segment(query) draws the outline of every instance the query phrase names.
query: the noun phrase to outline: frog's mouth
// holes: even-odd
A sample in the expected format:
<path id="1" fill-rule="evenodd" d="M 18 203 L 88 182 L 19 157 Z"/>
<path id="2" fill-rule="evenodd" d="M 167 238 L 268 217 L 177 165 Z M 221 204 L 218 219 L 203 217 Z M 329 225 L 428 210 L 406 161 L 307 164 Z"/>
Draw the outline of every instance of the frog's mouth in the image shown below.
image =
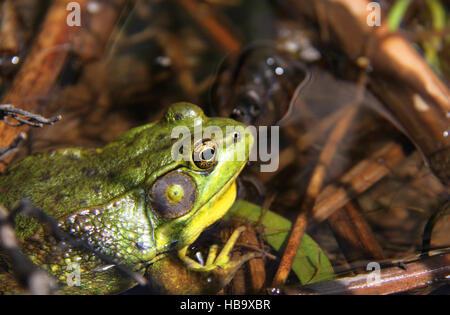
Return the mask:
<path id="1" fill-rule="evenodd" d="M 234 178 L 233 180 L 229 185 L 228 183 L 228 188 L 224 187 L 223 191 L 220 191 L 220 194 L 210 209 L 210 211 L 218 213 L 220 213 L 222 218 L 228 210 L 231 207 L 235 200 L 237 195 L 236 181 Z"/>
<path id="2" fill-rule="evenodd" d="M 236 180 L 240 170 L 213 196 L 199 208 L 193 216 L 191 222 L 187 225 L 192 228 L 189 230 L 185 230 L 184 244 L 187 246 L 193 243 L 200 235 L 203 231 L 224 216 L 229 209 L 233 204 L 237 195 Z"/>

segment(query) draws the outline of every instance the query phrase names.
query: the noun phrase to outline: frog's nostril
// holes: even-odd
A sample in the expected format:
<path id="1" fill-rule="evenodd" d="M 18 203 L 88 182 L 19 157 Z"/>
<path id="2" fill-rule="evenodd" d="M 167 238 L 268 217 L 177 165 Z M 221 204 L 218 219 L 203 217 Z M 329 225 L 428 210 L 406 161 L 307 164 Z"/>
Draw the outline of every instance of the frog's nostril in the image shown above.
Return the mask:
<path id="1" fill-rule="evenodd" d="M 240 140 L 240 133 L 238 132 L 234 132 L 233 135 L 233 142 L 236 143 Z"/>

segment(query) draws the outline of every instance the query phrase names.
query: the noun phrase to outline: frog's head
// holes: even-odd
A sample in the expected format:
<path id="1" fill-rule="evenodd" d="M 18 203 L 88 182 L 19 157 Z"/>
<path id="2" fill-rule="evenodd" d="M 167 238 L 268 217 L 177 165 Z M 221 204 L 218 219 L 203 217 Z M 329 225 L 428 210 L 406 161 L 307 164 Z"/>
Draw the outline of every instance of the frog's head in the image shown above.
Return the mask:
<path id="1" fill-rule="evenodd" d="M 223 118 L 208 118 L 198 106 L 187 103 L 176 103 L 169 108 L 159 128 L 164 129 L 176 138 L 172 141 L 170 157 L 166 153 L 165 160 L 171 161 L 153 175 L 148 187 L 150 217 L 155 224 L 154 239 L 159 253 L 172 249 L 178 249 L 194 242 L 201 232 L 223 216 L 235 200 L 236 194 L 235 180 L 247 162 L 254 141 L 252 134 L 246 131 L 246 126 L 231 119 Z"/>

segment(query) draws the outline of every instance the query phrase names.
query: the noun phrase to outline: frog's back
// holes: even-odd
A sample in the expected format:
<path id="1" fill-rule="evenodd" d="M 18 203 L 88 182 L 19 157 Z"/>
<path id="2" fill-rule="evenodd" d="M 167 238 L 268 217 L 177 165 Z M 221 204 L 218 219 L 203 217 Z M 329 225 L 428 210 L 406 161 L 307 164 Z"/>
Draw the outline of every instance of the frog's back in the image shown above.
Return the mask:
<path id="1" fill-rule="evenodd" d="M 79 209 L 103 204 L 130 190 L 144 180 L 147 170 L 152 167 L 143 161 L 142 154 L 152 155 L 152 152 L 144 152 L 133 147 L 133 136 L 138 141 L 140 131 L 146 129 L 151 132 L 152 123 L 132 130 L 123 135 L 118 141 L 112 143 L 101 149 L 87 149 L 71 148 L 58 150 L 47 153 L 42 153 L 28 157 L 9 168 L 6 174 L 0 177 L 0 203 L 7 208 L 12 209 L 22 197 L 31 200 L 33 205 L 41 208 L 56 219 L 67 216 Z"/>

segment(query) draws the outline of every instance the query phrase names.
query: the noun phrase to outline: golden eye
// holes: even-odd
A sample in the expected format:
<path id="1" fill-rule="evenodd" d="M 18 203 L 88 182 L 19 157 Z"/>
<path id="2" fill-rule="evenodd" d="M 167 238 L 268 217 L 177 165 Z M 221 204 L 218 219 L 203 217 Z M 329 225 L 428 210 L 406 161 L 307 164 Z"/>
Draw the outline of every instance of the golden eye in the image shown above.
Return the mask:
<path id="1" fill-rule="evenodd" d="M 151 203 L 152 209 L 159 217 L 171 219 L 179 217 L 184 215 L 191 211 L 196 198 L 196 186 L 191 177 L 181 172 L 173 171 L 162 176 L 156 180 L 151 189 L 150 192 Z"/>
<path id="2" fill-rule="evenodd" d="M 193 160 L 195 165 L 201 169 L 208 169 L 215 165 L 217 154 L 217 146 L 214 140 L 208 139 L 202 139 L 195 144 L 193 154 Z"/>

